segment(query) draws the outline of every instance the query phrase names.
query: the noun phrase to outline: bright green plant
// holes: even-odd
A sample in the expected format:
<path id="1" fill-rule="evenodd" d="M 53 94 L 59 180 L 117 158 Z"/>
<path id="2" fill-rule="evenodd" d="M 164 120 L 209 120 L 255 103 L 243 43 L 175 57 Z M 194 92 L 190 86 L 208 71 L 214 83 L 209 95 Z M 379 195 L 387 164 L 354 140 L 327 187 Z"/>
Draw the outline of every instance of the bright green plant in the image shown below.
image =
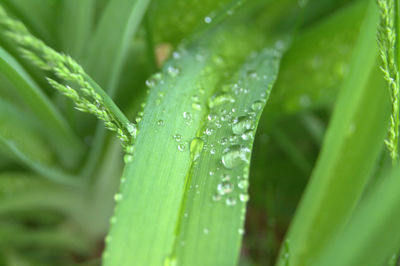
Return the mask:
<path id="1" fill-rule="evenodd" d="M 281 265 L 285 266 L 332 265 L 396 265 L 400 248 L 400 232 L 396 227 L 400 220 L 397 210 L 400 204 L 398 157 L 399 117 L 399 73 L 398 69 L 399 3 L 394 0 L 340 0 L 281 1 L 245 0 L 112 0 L 3 0 L 0 8 L 0 265 Z"/>

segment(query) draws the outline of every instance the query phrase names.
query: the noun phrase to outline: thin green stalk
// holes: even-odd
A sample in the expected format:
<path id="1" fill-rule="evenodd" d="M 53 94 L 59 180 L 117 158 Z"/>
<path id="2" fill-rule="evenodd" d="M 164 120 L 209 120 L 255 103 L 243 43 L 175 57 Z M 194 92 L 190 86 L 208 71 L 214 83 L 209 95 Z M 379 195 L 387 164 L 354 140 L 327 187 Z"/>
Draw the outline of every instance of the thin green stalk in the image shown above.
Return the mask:
<path id="1" fill-rule="evenodd" d="M 390 94 L 391 104 L 391 113 L 390 122 L 387 139 L 386 138 L 385 143 L 389 151 L 393 164 L 396 164 L 398 159 L 398 150 L 399 128 L 400 123 L 399 116 L 399 91 L 400 91 L 398 62 L 397 58 L 398 46 L 397 35 L 399 31 L 397 20 L 398 13 L 396 1 L 394 0 L 377 0 L 380 12 L 380 22 L 378 30 L 378 39 L 379 51 L 382 62 L 382 66 L 381 68 L 383 72 L 385 80 L 387 81 Z"/>

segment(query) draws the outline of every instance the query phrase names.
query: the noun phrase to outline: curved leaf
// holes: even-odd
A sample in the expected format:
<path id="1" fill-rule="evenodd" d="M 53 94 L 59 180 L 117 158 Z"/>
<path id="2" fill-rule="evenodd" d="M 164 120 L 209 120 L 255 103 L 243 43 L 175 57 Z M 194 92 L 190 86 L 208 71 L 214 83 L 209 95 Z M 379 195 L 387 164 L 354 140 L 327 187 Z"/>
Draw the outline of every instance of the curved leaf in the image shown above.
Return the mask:
<path id="1" fill-rule="evenodd" d="M 286 237 L 290 244 L 290 265 L 306 265 L 319 254 L 329 240 L 350 218 L 361 196 L 381 150 L 386 131 L 388 119 L 388 94 L 381 81 L 373 75 L 376 70 L 377 48 L 375 37 L 378 15 L 374 1 L 370 1 L 368 9 L 351 63 L 350 73 L 342 85 L 340 94 L 325 137 L 322 149 L 308 185 Z M 278 265 L 286 265 L 287 259 L 283 255 Z"/>
<path id="2" fill-rule="evenodd" d="M 400 233 L 398 229 L 398 225 L 400 221 L 400 215 L 399 211 L 400 205 L 400 174 L 398 166 L 377 185 L 368 197 L 363 200 L 346 227 L 332 239 L 323 252 L 315 261 L 312 265 L 322 265 L 326 266 L 341 265 L 345 266 L 358 265 L 372 266 L 379 265 L 396 265 L 395 263 L 391 264 L 388 263 L 390 257 L 400 249 Z"/>
<path id="3" fill-rule="evenodd" d="M 13 86 L 18 98 L 22 100 L 26 108 L 32 111 L 37 117 L 42 125 L 45 132 L 57 154 L 67 166 L 75 165 L 79 161 L 83 146 L 60 113 L 49 99 L 45 95 L 13 57 L 0 47 L 0 67 L 1 73 Z"/>
<path id="4" fill-rule="evenodd" d="M 261 46 L 262 37 L 239 26 L 214 32 L 195 45 L 175 53 L 174 58 L 166 64 L 162 72 L 148 80 L 150 91 L 143 117 L 139 117 L 139 132 L 132 155 L 124 156 L 127 163 L 123 178 L 122 193 L 114 196 L 118 202 L 104 256 L 104 265 L 124 265 L 133 260 L 140 265 L 173 265 L 177 263 L 183 265 L 233 265 L 237 259 L 247 196 L 247 181 L 252 139 L 259 117 L 277 73 L 280 54 L 279 49 L 266 49 L 259 54 L 255 54 L 238 70 L 248 54 Z M 225 250 L 217 253 L 216 245 Z"/>

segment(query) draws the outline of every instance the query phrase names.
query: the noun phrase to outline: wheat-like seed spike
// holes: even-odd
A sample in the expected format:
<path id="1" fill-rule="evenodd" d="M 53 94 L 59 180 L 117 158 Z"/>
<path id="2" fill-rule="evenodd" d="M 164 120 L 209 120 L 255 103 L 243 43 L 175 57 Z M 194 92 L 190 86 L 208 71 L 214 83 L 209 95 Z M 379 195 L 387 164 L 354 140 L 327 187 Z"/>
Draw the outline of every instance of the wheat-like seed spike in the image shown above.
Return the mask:
<path id="1" fill-rule="evenodd" d="M 390 122 L 387 139 L 384 141 L 388 149 L 393 162 L 396 163 L 398 158 L 399 119 L 399 77 L 398 68 L 396 60 L 396 38 L 395 15 L 395 5 L 394 0 L 379 0 L 377 1 L 380 11 L 380 23 L 378 29 L 378 40 L 379 52 L 382 63 L 381 69 L 389 89 L 391 101 L 391 113 Z"/>

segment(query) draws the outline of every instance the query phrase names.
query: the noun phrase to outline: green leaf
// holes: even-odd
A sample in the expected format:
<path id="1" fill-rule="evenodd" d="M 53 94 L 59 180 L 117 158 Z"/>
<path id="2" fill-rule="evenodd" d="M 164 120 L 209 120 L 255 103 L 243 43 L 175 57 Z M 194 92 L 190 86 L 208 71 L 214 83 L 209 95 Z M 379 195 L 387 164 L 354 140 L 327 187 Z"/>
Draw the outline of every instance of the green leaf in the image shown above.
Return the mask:
<path id="1" fill-rule="evenodd" d="M 93 25 L 94 9 L 95 1 L 91 0 L 62 0 L 60 10 L 61 14 L 59 19 L 60 23 L 58 34 L 62 51 L 68 54 L 79 61 L 83 57 L 82 53 L 91 34 L 91 30 Z"/>
<path id="2" fill-rule="evenodd" d="M 128 48 L 147 8 L 149 0 L 116 0 L 114 1 L 109 1 L 102 15 L 88 46 L 86 68 L 89 74 L 113 97 L 116 89 L 120 74 Z"/>
<path id="3" fill-rule="evenodd" d="M 310 109 L 323 106 L 332 105 L 337 95 L 340 84 L 348 74 L 350 57 L 354 47 L 366 9 L 367 1 L 358 1 L 352 3 L 319 22 L 312 25 L 304 30 L 299 32 L 291 47 L 285 55 L 282 61 L 281 71 L 277 80 L 276 87 L 273 91 L 271 97 L 271 101 L 266 110 L 267 115 L 279 115 L 293 113 L 303 109 Z"/>
<path id="4" fill-rule="evenodd" d="M 62 228 L 36 229 L 29 229 L 11 222 L 1 222 L 0 233 L 0 246 L 13 246 L 21 248 L 28 248 L 34 246 L 38 248 L 41 248 L 57 250 L 65 250 L 82 254 L 89 251 L 90 242 L 82 236 L 71 230 Z"/>
<path id="5" fill-rule="evenodd" d="M 41 163 L 49 165 L 53 163 L 53 154 L 40 134 L 39 127 L 35 120 L 29 115 L 20 111 L 11 105 L 0 99 L 0 137 L 12 143 L 24 154 L 28 157 Z M 7 150 L 4 150 L 4 147 L 0 147 L 0 151 L 6 156 L 13 159 L 13 155 L 7 153 Z"/>
<path id="6" fill-rule="evenodd" d="M 158 0 L 152 2 L 149 12 L 151 19 L 150 24 L 156 43 L 166 42 L 175 44 L 181 41 L 182 39 L 192 35 L 201 35 L 198 33 L 202 33 L 203 29 L 220 21 L 227 16 L 233 15 L 236 9 L 246 1 L 240 0 L 203 0 L 200 7 L 197 0 Z"/>
<path id="7" fill-rule="evenodd" d="M 13 94 L 22 102 L 24 107 L 31 111 L 39 120 L 46 132 L 53 149 L 54 149 L 59 157 L 66 165 L 70 167 L 76 164 L 79 160 L 83 150 L 83 146 L 60 113 L 50 100 L 46 96 L 13 57 L 0 47 L 0 64 L 1 76 L 5 77 L 13 86 L 11 89 L 16 90 L 10 92 Z M 3 87 L 2 89 L 8 89 Z"/>
<path id="8" fill-rule="evenodd" d="M 327 242 L 349 219 L 358 202 L 380 152 L 385 135 L 388 119 L 388 94 L 381 80 L 372 75 L 378 71 L 376 67 L 377 51 L 375 36 L 378 16 L 374 1 L 371 1 L 363 24 L 350 67 L 350 73 L 342 85 L 339 97 L 329 125 L 319 157 L 311 178 L 286 238 L 290 244 L 290 266 L 305 265 L 320 252 Z M 283 256 L 277 265 L 285 265 Z"/>
<path id="9" fill-rule="evenodd" d="M 80 197 L 77 190 L 72 189 L 58 185 L 43 179 L 36 175 L 21 173 L 2 172 L 0 175 L 0 213 L 5 214 L 11 211 L 27 211 L 31 209 L 52 209 L 64 214 L 70 215 L 78 212 L 77 209 L 79 209 L 82 204 L 82 197 Z"/>
<path id="10" fill-rule="evenodd" d="M 332 239 L 320 257 L 316 259 L 314 265 L 341 265 L 345 266 L 356 265 L 374 266 L 375 265 L 388 265 L 389 258 L 400 249 L 400 232 L 397 227 L 400 221 L 400 215 L 399 211 L 400 205 L 400 173 L 399 168 L 396 168 L 378 184 L 367 198 L 362 202 L 355 212 L 352 218 L 343 230 Z"/>
<path id="11" fill-rule="evenodd" d="M 34 1 L 26 0 L 4 0 L 0 3 L 9 10 L 16 16 L 23 21 L 24 24 L 36 35 L 48 43 L 53 46 L 56 44 L 56 24 L 58 12 L 58 6 L 60 1 L 56 0 L 38 0 Z"/>
<path id="12" fill-rule="evenodd" d="M 230 265 L 236 263 L 240 246 L 247 195 L 247 182 L 252 139 L 261 112 L 277 74 L 281 50 L 273 48 L 254 54 L 243 64 L 247 55 L 259 47 L 263 39 L 257 33 L 241 27 L 228 27 L 203 37 L 198 44 L 176 52 L 173 59 L 165 65 L 162 72 L 155 75 L 146 83 L 151 87 L 143 117 L 139 117 L 139 133 L 135 143 L 133 155 L 125 155 L 126 166 L 122 180 L 122 192 L 114 197 L 118 202 L 104 255 L 104 265 L 127 265 L 134 259 L 136 264 L 157 265 L 172 265 L 176 263 L 184 265 Z"/>

